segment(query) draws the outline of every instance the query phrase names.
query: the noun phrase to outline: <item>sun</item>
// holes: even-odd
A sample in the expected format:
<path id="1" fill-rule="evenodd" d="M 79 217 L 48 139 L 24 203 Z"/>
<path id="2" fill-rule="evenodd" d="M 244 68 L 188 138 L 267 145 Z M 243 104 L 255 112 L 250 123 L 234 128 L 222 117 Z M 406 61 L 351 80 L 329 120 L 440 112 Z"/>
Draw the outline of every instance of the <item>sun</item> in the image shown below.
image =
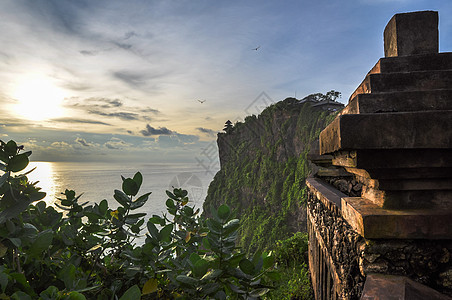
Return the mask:
<path id="1" fill-rule="evenodd" d="M 64 98 L 64 91 L 53 84 L 51 80 L 44 78 L 37 77 L 33 78 L 28 78 L 16 84 L 16 87 L 11 95 L 17 102 L 14 108 L 14 112 L 26 119 L 36 121 L 45 121 L 54 118 L 61 117 L 64 113 L 62 102 Z"/>

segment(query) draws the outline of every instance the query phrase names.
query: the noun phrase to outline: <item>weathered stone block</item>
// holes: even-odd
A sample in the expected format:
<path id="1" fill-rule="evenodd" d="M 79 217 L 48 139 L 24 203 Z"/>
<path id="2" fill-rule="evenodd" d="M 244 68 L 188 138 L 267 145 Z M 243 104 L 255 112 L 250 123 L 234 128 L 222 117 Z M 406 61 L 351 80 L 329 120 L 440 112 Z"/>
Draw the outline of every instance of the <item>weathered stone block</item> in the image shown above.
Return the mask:
<path id="1" fill-rule="evenodd" d="M 384 51 L 386 57 L 412 55 L 430 53 L 437 53 L 439 48 L 438 17 L 438 13 L 433 11 L 423 11 L 421 12 L 417 12 L 397 14 L 393 16 L 387 25 L 384 31 Z"/>
<path id="2" fill-rule="evenodd" d="M 367 239 L 452 239 L 452 227 L 450 226 L 451 212 L 443 209 L 439 210 L 428 209 L 420 210 L 395 210 L 385 209 L 363 198 L 355 197 L 344 197 L 342 201 L 341 209 L 343 218 L 362 236 Z"/>
<path id="3" fill-rule="evenodd" d="M 367 276 L 361 299 L 384 299 L 405 300 L 403 299 L 416 300 L 428 299 L 435 300 L 450 300 L 451 298 L 436 291 L 424 285 L 418 283 L 405 277 L 388 275 L 372 274 Z"/>
<path id="4" fill-rule="evenodd" d="M 340 115 L 351 114 L 384 113 L 401 112 L 426 111 L 437 110 L 452 110 L 452 90 L 438 89 L 437 90 L 425 91 L 410 91 L 373 94 L 359 94 L 352 98 L 346 108 L 341 111 Z"/>
<path id="5" fill-rule="evenodd" d="M 406 149 L 421 148 L 425 149 L 434 148 L 452 148 L 452 124 L 451 120 L 452 112 L 428 111 L 423 112 L 390 113 L 382 114 L 348 115 L 342 115 L 337 118 L 320 133 L 320 150 L 321 154 L 328 154 L 338 151 L 356 149 Z"/>

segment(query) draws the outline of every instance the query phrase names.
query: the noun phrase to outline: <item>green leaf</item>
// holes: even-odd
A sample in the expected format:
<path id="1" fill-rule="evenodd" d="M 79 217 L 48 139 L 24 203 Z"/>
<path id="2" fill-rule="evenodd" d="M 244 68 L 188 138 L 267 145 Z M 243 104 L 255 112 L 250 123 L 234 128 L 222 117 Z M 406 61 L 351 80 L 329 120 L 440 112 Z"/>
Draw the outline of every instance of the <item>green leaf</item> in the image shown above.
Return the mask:
<path id="1" fill-rule="evenodd" d="M 260 289 L 256 289 L 252 291 L 251 290 L 250 296 L 253 297 L 258 298 L 256 297 L 261 297 L 270 291 L 270 289 L 268 288 L 258 288 Z"/>
<path id="2" fill-rule="evenodd" d="M 239 266 L 240 270 L 244 272 L 245 274 L 252 275 L 254 274 L 254 270 L 255 268 L 254 264 L 250 261 L 248 259 L 244 258 L 239 262 Z"/>
<path id="3" fill-rule="evenodd" d="M 201 257 L 196 253 L 191 253 L 189 259 L 193 266 L 199 259 L 200 261 Z"/>
<path id="4" fill-rule="evenodd" d="M 29 164 L 29 160 L 27 155 L 23 154 L 19 154 L 11 158 L 7 166 L 7 170 L 10 171 L 14 172 L 18 172 L 24 169 Z"/>
<path id="5" fill-rule="evenodd" d="M 281 277 L 281 274 L 279 272 L 275 271 L 269 271 L 265 273 L 265 276 L 272 280 L 273 281 L 280 281 Z"/>
<path id="6" fill-rule="evenodd" d="M 177 200 L 177 198 L 174 194 L 167 190 L 166 189 L 166 193 L 168 197 L 174 200 Z"/>
<path id="7" fill-rule="evenodd" d="M 27 294 L 21 291 L 18 291 L 14 293 L 11 297 L 12 300 L 32 300 L 31 296 L 30 296 Z"/>
<path id="8" fill-rule="evenodd" d="M 203 281 L 208 281 L 213 280 L 223 274 L 223 271 L 219 269 L 215 269 L 217 270 L 211 270 L 206 273 L 201 279 Z"/>
<path id="9" fill-rule="evenodd" d="M 75 289 L 76 281 L 76 269 L 74 265 L 72 264 L 70 264 L 65 267 L 59 272 L 59 278 L 64 282 L 66 290 L 72 290 L 74 287 Z"/>
<path id="10" fill-rule="evenodd" d="M 145 295 L 153 293 L 157 291 L 158 285 L 158 280 L 155 278 L 150 278 L 144 285 L 142 291 L 142 295 Z"/>
<path id="11" fill-rule="evenodd" d="M 139 187 L 136 182 L 132 179 L 130 178 L 128 178 L 124 180 L 122 184 L 122 189 L 126 195 L 130 195 L 135 196 L 138 192 L 139 191 Z"/>
<path id="12" fill-rule="evenodd" d="M 230 214 L 230 207 L 225 204 L 224 204 L 219 207 L 217 212 L 218 216 L 222 221 L 226 221 Z"/>
<path id="13" fill-rule="evenodd" d="M 76 192 L 75 194 L 75 191 L 71 190 L 67 190 L 66 188 L 64 195 L 66 196 L 66 199 L 71 201 L 74 200 L 75 196 Z"/>
<path id="14" fill-rule="evenodd" d="M 275 258 L 272 254 L 271 252 L 268 254 L 264 254 L 263 261 L 263 265 L 264 269 L 267 269 L 273 266 L 275 262 Z"/>
<path id="15" fill-rule="evenodd" d="M 231 220 L 223 226 L 225 236 L 226 235 L 228 235 L 233 232 L 237 230 L 240 226 L 240 221 L 238 219 L 234 219 L 232 220 Z"/>
<path id="16" fill-rule="evenodd" d="M 19 283 L 27 290 L 30 291 L 31 289 L 29 282 L 26 279 L 25 275 L 21 273 L 11 273 L 10 275 L 12 279 L 16 280 Z"/>
<path id="17" fill-rule="evenodd" d="M 170 208 L 174 208 L 176 207 L 173 200 L 171 199 L 167 199 L 166 204 L 167 207 Z"/>
<path id="18" fill-rule="evenodd" d="M 138 213 L 134 214 L 131 214 L 127 215 L 127 219 L 137 219 L 143 217 L 147 215 L 147 213 Z"/>
<path id="19" fill-rule="evenodd" d="M 0 213 L 0 224 L 2 224 L 8 220 L 17 216 L 22 212 L 26 210 L 28 207 L 30 203 L 29 201 L 23 198 L 18 198 L 19 201 L 13 205 L 7 208 Z"/>
<path id="20" fill-rule="evenodd" d="M 167 225 L 161 229 L 160 234 L 160 240 L 167 243 L 171 242 L 171 233 L 173 229 L 173 224 L 169 224 Z"/>
<path id="21" fill-rule="evenodd" d="M 159 239 L 159 235 L 158 230 L 154 224 L 150 221 L 148 221 L 147 226 L 148 230 L 152 237 L 158 240 Z"/>
<path id="22" fill-rule="evenodd" d="M 108 208 L 108 204 L 107 200 L 103 199 L 105 200 L 102 200 L 99 204 L 99 213 L 103 216 L 105 216 L 107 212 Z"/>
<path id="23" fill-rule="evenodd" d="M 29 251 L 30 255 L 35 256 L 41 256 L 44 251 L 48 249 L 52 242 L 53 238 L 53 232 L 49 229 L 38 233 L 36 240 L 33 243 Z"/>
<path id="24" fill-rule="evenodd" d="M 129 207 L 130 203 L 130 200 L 125 193 L 119 190 L 114 190 L 114 199 L 124 207 Z"/>
<path id="25" fill-rule="evenodd" d="M 47 289 L 40 293 L 40 300 L 42 297 L 42 300 L 50 300 L 57 299 L 58 297 L 58 292 L 59 292 L 58 288 L 54 286 L 51 286 L 47 288 Z"/>
<path id="26" fill-rule="evenodd" d="M 140 188 L 143 181 L 143 177 L 141 173 L 139 172 L 138 172 L 134 175 L 133 179 L 137 185 L 138 187 L 139 188 Z"/>
<path id="27" fill-rule="evenodd" d="M 18 238 L 9 238 L 9 242 L 10 240 L 12 244 L 17 247 L 20 247 L 22 243 L 20 239 Z"/>
<path id="28" fill-rule="evenodd" d="M 185 275 L 178 275 L 176 278 L 176 280 L 184 284 L 189 285 L 193 287 L 194 287 L 198 284 L 199 280 L 195 278 L 189 277 Z"/>
<path id="29" fill-rule="evenodd" d="M 137 286 L 139 285 L 135 285 L 131 287 L 122 295 L 122 297 L 118 300 L 140 300 L 141 298 L 141 292 L 139 287 Z"/>
<path id="30" fill-rule="evenodd" d="M 214 298 L 220 300 L 226 300 L 226 296 L 225 292 L 221 290 L 222 291 L 218 291 L 215 295 Z"/>
<path id="31" fill-rule="evenodd" d="M 194 264 L 193 269 L 193 273 L 195 277 L 201 277 L 205 275 L 206 274 L 209 267 L 209 262 L 203 259 L 200 259 Z"/>
<path id="32" fill-rule="evenodd" d="M 11 156 L 15 155 L 17 152 L 17 145 L 13 140 L 9 140 L 4 147 L 4 151 L 6 155 Z"/>
<path id="33" fill-rule="evenodd" d="M 82 294 L 76 291 L 73 291 L 69 293 L 69 298 L 67 299 L 72 300 L 86 300 L 86 297 Z"/>
<path id="34" fill-rule="evenodd" d="M 45 198 L 46 194 L 45 192 L 38 192 L 40 191 L 32 193 L 30 195 L 30 201 L 33 202 L 40 200 L 44 198 Z"/>
<path id="35" fill-rule="evenodd" d="M 2 272 L 1 274 L 0 272 L 0 285 L 2 289 L 3 294 L 5 291 L 9 280 L 8 275 Z"/>
<path id="36" fill-rule="evenodd" d="M 211 246 L 209 240 L 207 238 L 203 238 L 202 243 L 203 247 L 206 249 L 211 249 Z"/>
<path id="37" fill-rule="evenodd" d="M 154 224 L 158 224 L 162 226 L 166 225 L 165 224 L 165 219 L 161 218 L 160 216 L 154 215 L 147 221 L 154 223 Z"/>
<path id="38" fill-rule="evenodd" d="M 141 207 L 147 202 L 149 195 L 152 193 L 150 192 L 139 197 L 136 201 L 132 202 L 131 206 L 129 207 L 133 210 Z"/>

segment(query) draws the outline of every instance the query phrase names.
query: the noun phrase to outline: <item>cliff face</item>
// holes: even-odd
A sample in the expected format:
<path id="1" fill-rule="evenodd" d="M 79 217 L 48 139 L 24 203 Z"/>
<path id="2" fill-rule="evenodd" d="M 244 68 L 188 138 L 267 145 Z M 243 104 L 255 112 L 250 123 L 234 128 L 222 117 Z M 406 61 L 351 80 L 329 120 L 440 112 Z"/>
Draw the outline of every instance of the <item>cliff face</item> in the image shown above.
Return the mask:
<path id="1" fill-rule="evenodd" d="M 217 142 L 219 149 L 221 168 L 210 185 L 204 207 L 204 211 L 208 213 L 211 205 L 217 207 L 225 202 L 235 209 L 237 217 L 241 219 L 242 225 L 240 245 L 248 250 L 271 248 L 271 244 L 276 240 L 285 238 L 292 232 L 306 230 L 305 191 L 304 179 L 308 176 L 310 167 L 306 157 L 312 143 L 333 116 L 330 112 L 314 108 L 309 103 L 301 104 L 295 99 L 286 99 L 267 108 L 258 116 L 250 116 L 246 118 L 244 123 L 238 123 L 227 133 L 219 133 Z"/>

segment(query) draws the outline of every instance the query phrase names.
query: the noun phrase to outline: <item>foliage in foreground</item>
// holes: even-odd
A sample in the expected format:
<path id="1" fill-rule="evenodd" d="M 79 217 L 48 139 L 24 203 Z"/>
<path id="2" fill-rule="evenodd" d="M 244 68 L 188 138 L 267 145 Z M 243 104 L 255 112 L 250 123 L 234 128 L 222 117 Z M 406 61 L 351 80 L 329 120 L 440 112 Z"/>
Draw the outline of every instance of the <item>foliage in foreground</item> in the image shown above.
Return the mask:
<path id="1" fill-rule="evenodd" d="M 187 191 L 179 189 L 167 191 L 168 199 L 166 203 L 168 215 L 154 215 L 146 220 L 146 214 L 137 212 L 147 201 L 151 193 L 146 193 L 137 197 L 143 178 L 139 172 L 131 178 L 123 178 L 122 190 L 114 190 L 114 199 L 120 204 L 117 209 L 110 208 L 106 199 L 94 204 L 80 203 L 74 191 L 67 190 L 57 204 L 60 211 L 42 201 L 45 195 L 34 183 L 28 181 L 26 174 L 12 174 L 22 171 L 28 164 L 31 151 L 26 152 L 13 141 L 6 143 L 0 141 L 0 170 L 4 172 L 0 179 L 0 299 L 117 299 L 121 300 L 150 299 L 256 299 L 266 294 L 272 287 L 272 283 L 279 278 L 279 274 L 273 270 L 274 258 L 270 253 L 256 253 L 248 258 L 235 245 L 239 223 L 239 219 L 233 219 L 227 204 L 211 210 L 212 218 L 203 221 L 198 215 L 199 211 L 188 205 Z M 135 238 L 145 235 L 145 242 L 141 245 L 134 244 Z"/>

